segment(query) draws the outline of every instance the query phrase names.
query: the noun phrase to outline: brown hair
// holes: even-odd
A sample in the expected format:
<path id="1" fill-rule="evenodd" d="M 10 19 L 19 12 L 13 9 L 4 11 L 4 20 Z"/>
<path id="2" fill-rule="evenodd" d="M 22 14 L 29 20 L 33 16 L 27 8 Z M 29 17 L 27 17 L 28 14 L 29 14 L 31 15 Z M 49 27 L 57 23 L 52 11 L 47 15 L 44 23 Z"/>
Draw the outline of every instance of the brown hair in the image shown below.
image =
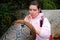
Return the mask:
<path id="1" fill-rule="evenodd" d="M 40 7 L 38 2 L 36 1 L 32 1 L 29 5 L 29 6 L 32 5 L 37 5 L 38 10 Z M 40 14 L 42 12 L 40 9 Z"/>

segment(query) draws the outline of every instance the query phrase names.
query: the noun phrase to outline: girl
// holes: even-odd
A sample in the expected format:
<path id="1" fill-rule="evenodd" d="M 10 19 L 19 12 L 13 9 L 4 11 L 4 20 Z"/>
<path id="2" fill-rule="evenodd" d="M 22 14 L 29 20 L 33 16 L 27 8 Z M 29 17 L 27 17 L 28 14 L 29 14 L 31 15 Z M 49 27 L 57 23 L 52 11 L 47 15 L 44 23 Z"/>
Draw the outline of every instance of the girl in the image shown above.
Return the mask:
<path id="1" fill-rule="evenodd" d="M 39 5 L 37 1 L 32 1 L 29 6 L 29 15 L 26 16 L 24 20 L 27 22 L 29 22 L 34 26 L 36 33 L 36 40 L 49 40 L 49 38 L 51 34 L 51 27 L 49 22 L 47 18 L 45 17 L 44 16 L 44 15 L 41 11 L 41 7 L 40 9 Z"/>

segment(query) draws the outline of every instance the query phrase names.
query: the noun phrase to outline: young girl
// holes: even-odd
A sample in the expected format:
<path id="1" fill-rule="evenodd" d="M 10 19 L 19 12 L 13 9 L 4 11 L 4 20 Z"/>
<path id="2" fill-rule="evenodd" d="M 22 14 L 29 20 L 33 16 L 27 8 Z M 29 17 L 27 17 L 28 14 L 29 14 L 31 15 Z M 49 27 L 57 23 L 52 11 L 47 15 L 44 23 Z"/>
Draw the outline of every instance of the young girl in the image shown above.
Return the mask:
<path id="1" fill-rule="evenodd" d="M 44 15 L 41 11 L 41 7 L 40 9 L 39 5 L 37 1 L 32 1 L 29 6 L 29 15 L 26 16 L 24 20 L 27 22 L 31 23 L 34 27 L 36 31 L 36 40 L 49 40 L 49 38 L 51 34 L 51 27 L 49 22 L 47 18 L 45 17 L 44 16 Z"/>

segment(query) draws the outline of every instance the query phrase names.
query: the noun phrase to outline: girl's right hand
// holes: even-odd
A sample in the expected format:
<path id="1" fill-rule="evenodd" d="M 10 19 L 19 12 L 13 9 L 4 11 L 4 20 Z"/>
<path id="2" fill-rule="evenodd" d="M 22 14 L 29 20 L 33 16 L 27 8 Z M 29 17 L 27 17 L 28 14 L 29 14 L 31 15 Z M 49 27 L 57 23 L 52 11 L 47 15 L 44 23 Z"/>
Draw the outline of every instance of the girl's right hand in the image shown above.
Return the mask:
<path id="1" fill-rule="evenodd" d="M 29 15 L 27 16 L 26 16 L 24 20 L 27 22 L 29 22 L 31 18 Z"/>

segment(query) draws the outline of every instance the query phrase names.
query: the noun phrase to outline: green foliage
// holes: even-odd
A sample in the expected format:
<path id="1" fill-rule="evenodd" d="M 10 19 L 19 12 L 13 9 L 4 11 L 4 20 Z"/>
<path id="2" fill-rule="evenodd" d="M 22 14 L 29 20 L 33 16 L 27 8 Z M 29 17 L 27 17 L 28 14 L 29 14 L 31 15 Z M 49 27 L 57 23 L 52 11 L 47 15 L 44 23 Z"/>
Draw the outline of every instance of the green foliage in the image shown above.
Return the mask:
<path id="1" fill-rule="evenodd" d="M 0 36 L 2 36 L 3 35 L 5 31 L 9 28 L 14 20 L 16 20 L 16 17 L 13 15 L 8 14 L 10 13 L 4 13 L 4 15 L 0 16 L 0 33 L 1 31 Z M 14 17 L 15 17 L 15 18 L 14 19 Z"/>
<path id="2" fill-rule="evenodd" d="M 13 4 L 9 3 L 1 3 L 0 6 L 0 11 L 7 12 L 13 11 L 17 10 L 17 6 Z"/>
<path id="3" fill-rule="evenodd" d="M 60 0 L 53 0 L 53 1 L 55 4 L 57 9 L 60 9 Z"/>
<path id="4" fill-rule="evenodd" d="M 43 3 L 43 9 L 56 9 L 56 7 L 53 1 L 49 0 L 48 2 L 48 0 L 44 0 Z"/>
<path id="5" fill-rule="evenodd" d="M 0 38 L 2 36 L 11 25 L 14 20 L 16 20 L 16 18 L 15 14 L 12 13 L 15 12 L 16 8 L 16 6 L 6 3 L 1 3 L 0 6 Z"/>

